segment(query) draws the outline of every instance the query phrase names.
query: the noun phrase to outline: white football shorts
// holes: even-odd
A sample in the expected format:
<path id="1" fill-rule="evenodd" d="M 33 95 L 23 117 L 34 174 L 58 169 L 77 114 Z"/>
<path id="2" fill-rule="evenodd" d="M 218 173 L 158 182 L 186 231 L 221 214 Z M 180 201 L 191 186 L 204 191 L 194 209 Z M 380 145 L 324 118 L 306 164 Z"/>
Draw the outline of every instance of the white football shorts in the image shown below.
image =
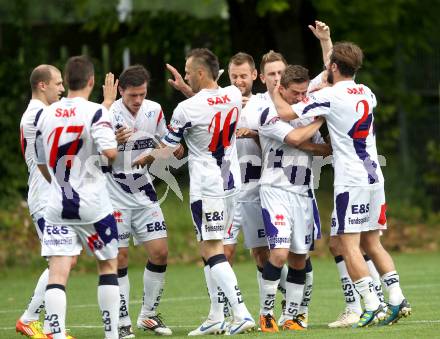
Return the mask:
<path id="1" fill-rule="evenodd" d="M 89 255 L 93 255 L 99 260 L 106 260 L 116 258 L 118 253 L 118 236 L 116 223 L 114 217 L 110 214 L 94 224 L 76 225 L 51 225 L 46 223 L 44 230 L 42 245 L 42 256 L 46 257 L 55 256 L 75 256 L 80 254 L 83 245 L 86 249 Z"/>
<path id="2" fill-rule="evenodd" d="M 386 209 L 385 196 L 383 184 L 375 184 L 368 186 L 334 186 L 334 209 L 332 214 L 331 227 L 331 236 L 334 236 L 347 233 L 357 233 L 375 230 L 384 230 L 387 228 L 386 219 Z"/>
<path id="3" fill-rule="evenodd" d="M 162 211 L 158 204 L 155 204 L 150 207 L 138 209 L 115 209 L 113 215 L 117 223 L 119 242 L 119 247 L 129 247 L 129 243 L 130 237 L 133 237 L 133 242 L 135 246 L 147 241 L 167 237 L 167 229 Z"/>
<path id="4" fill-rule="evenodd" d="M 261 201 L 240 201 L 236 203 L 234 216 L 232 224 L 223 241 L 224 245 L 232 244 L 236 244 L 240 228 L 243 232 L 244 242 L 245 248 L 250 249 L 260 247 L 266 247 L 268 246 L 265 234 L 264 224 L 261 211 Z"/>
<path id="5" fill-rule="evenodd" d="M 312 198 L 287 191 L 279 188 L 262 186 L 260 189 L 260 194 L 263 218 L 267 240 L 270 249 L 281 248 L 287 248 L 292 252 L 298 254 L 307 254 L 313 242 L 314 222 L 313 205 Z"/>
<path id="6" fill-rule="evenodd" d="M 36 212 L 31 216 L 33 220 L 36 231 L 40 242 L 43 240 L 43 236 L 45 224 L 44 213 L 44 209 L 43 209 Z"/>
<path id="7" fill-rule="evenodd" d="M 226 237 L 226 233 L 230 228 L 234 214 L 235 204 L 235 196 L 230 196 L 218 198 L 190 196 L 190 206 L 192 217 L 197 239 L 198 241 L 211 240 L 222 240 Z"/>

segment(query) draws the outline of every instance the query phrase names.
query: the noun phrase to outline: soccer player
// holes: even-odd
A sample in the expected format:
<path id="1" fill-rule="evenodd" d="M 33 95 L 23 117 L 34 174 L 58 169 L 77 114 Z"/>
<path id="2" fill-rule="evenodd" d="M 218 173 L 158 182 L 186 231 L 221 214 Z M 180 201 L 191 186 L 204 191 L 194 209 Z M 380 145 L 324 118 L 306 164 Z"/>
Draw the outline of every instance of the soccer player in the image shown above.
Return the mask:
<path id="1" fill-rule="evenodd" d="M 286 283 L 286 305 L 278 324 L 285 330 L 303 330 L 307 328 L 307 314 L 302 313 L 300 308 L 304 293 L 306 278 L 306 257 L 314 238 L 314 225 L 317 208 L 312 190 L 312 154 L 326 156 L 331 154 L 331 147 L 323 142 L 318 130 L 323 121 L 301 121 L 297 120 L 286 123 L 279 119 L 272 104 L 269 108 L 265 108 L 261 114 L 259 131 L 263 157 L 263 168 L 260 193 L 264 220 L 270 249 L 270 257 L 264 267 L 262 285 L 263 294 L 260 298 L 260 326 L 263 332 L 278 332 L 278 327 L 274 320 L 273 312 L 276 290 L 280 280 L 282 267 L 287 260 L 289 266 Z M 309 83 L 308 70 L 301 66 L 289 64 L 283 73 L 279 84 L 281 96 L 290 103 L 297 103 L 305 97 Z"/>
<path id="2" fill-rule="evenodd" d="M 231 305 L 234 319 L 226 329 L 223 312 L 217 312 L 214 318 L 209 315 L 207 320 L 199 327 L 189 333 L 190 336 L 217 333 L 237 334 L 253 329 L 256 324 L 246 307 L 234 273 L 224 254 L 224 250 L 222 241 L 227 228 L 231 223 L 234 211 L 235 195 L 239 192 L 241 184 L 239 164 L 237 159 L 235 131 L 241 110 L 242 98 L 240 91 L 234 86 L 220 88 L 216 81 L 219 70 L 218 58 L 208 49 L 193 49 L 187 56 L 185 68 L 185 79 L 195 95 L 179 104 L 174 111 L 168 133 L 162 141 L 167 147 L 138 160 L 134 164 L 144 164 L 165 153 L 169 155 L 184 137 L 189 149 L 190 203 L 194 225 L 202 256 L 209 267 L 205 272 L 208 286 L 212 284 L 220 287 Z"/>
<path id="3" fill-rule="evenodd" d="M 43 236 L 42 255 L 49 258 L 49 276 L 45 294 L 46 320 L 50 329 L 52 339 L 65 339 L 66 286 L 71 266 L 71 257 L 79 254 L 83 245 L 97 258 L 99 279 L 98 291 L 98 301 L 102 314 L 106 339 L 118 339 L 119 289 L 117 275 L 117 229 L 101 166 L 108 166 L 117 156 L 116 141 L 108 111 L 104 106 L 87 101 L 94 85 L 94 66 L 86 56 L 76 56 L 69 59 L 65 68 L 65 78 L 69 89 L 68 96 L 46 108 L 36 121 L 37 127 L 37 154 L 40 171 L 51 184 L 48 194 L 48 202 L 44 212 L 46 223 Z"/>
<path id="4" fill-rule="evenodd" d="M 107 185 L 114 210 L 114 215 L 117 222 L 119 238 L 118 273 L 121 301 L 119 317 L 119 338 L 134 338 L 129 315 L 129 301 L 130 285 L 128 275 L 128 250 L 130 237 L 133 236 L 134 245 L 142 244 L 146 251 L 148 257 L 143 276 L 143 298 L 142 307 L 137 322 L 138 327 L 145 330 L 150 330 L 161 335 L 171 335 L 172 331 L 166 326 L 156 312 L 163 290 L 167 265 L 168 248 L 167 239 L 167 230 L 162 211 L 158 203 L 158 199 L 149 174 L 145 168 L 133 169 L 131 165 L 132 160 L 149 148 L 154 148 L 167 131 L 165 120 L 160 104 L 146 99 L 149 77 L 147 70 L 142 65 L 133 65 L 123 71 L 119 78 L 119 92 L 122 96 L 109 108 L 118 143 L 118 156 L 112 166 L 112 171 L 108 173 Z"/>
<path id="5" fill-rule="evenodd" d="M 240 52 L 230 58 L 228 69 L 230 83 L 238 88 L 242 94 L 242 110 L 240 118 L 237 124 L 237 153 L 240 164 L 242 185 L 238 195 L 233 220 L 223 240 L 225 255 L 231 265 L 234 258 L 239 232 L 243 228 L 245 247 L 250 248 L 257 266 L 257 282 L 260 287 L 261 273 L 269 254 L 262 217 L 258 183 L 261 171 L 261 150 L 258 139 L 258 123 L 259 117 L 258 106 L 261 101 L 259 95 L 252 95 L 253 82 L 257 77 L 257 72 L 252 55 Z M 224 293 L 214 285 L 207 285 L 211 301 L 210 318 L 217 317 L 215 313 L 224 311 L 225 316 L 229 315 L 228 303 L 224 299 Z M 193 96 L 191 89 L 186 85 L 176 69 L 167 65 L 176 80 L 170 84 L 187 96 Z M 205 272 L 209 272 L 209 266 L 205 265 Z M 207 282 L 211 281 L 207 277 Z"/>
<path id="6" fill-rule="evenodd" d="M 375 96 L 369 88 L 362 84 L 357 84 L 354 80 L 357 70 L 361 67 L 363 58 L 362 50 L 352 42 L 342 42 L 334 45 L 330 55 L 330 60 L 327 66 L 327 81 L 334 85 L 311 94 L 301 102 L 291 106 L 283 100 L 278 91 L 275 91 L 275 103 L 279 116 L 285 120 L 291 120 L 298 117 L 302 119 L 317 116 L 325 116 L 328 125 L 333 148 L 335 173 L 334 217 L 331 229 L 332 234 L 339 234 L 343 257 L 350 277 L 364 301 L 365 309 L 355 327 L 362 327 L 378 323 L 383 325 L 395 323 L 403 316 L 408 316 L 411 312 L 411 307 L 405 298 L 400 287 L 400 280 L 391 257 L 381 244 L 379 231 L 386 228 L 386 207 L 384 189 L 384 179 L 378 161 L 375 136 L 373 126 L 373 109 L 377 104 Z M 374 263 L 389 294 L 388 309 L 385 313 L 375 292 L 372 279 L 369 274 L 368 267 L 362 255 L 361 246 Z"/>
<path id="7" fill-rule="evenodd" d="M 26 110 L 21 118 L 20 129 L 20 139 L 23 153 L 28 169 L 29 176 L 28 183 L 29 188 L 27 200 L 30 214 L 34 222 L 38 236 L 41 242 L 45 222 L 43 214 L 47 201 L 47 197 L 46 193 L 49 188 L 49 184 L 37 168 L 37 160 L 35 154 L 36 119 L 41 113 L 45 107 L 59 100 L 64 90 L 61 72 L 55 66 L 42 64 L 36 67 L 32 72 L 30 76 L 30 82 L 32 93 L 32 97 Z M 48 274 L 49 270 L 45 269 L 39 279 L 28 307 L 16 323 L 16 331 L 24 335 L 32 338 L 43 339 L 47 337 L 44 333 L 39 317 L 44 308 L 44 294 L 48 279 Z"/>
<path id="8" fill-rule="evenodd" d="M 237 197 L 237 203 L 232 224 L 228 231 L 228 235 L 223 241 L 225 248 L 225 254 L 229 262 L 233 261 L 237 243 L 237 238 L 241 228 L 243 230 L 245 243 L 245 247 L 250 249 L 258 268 L 262 268 L 263 264 L 267 259 L 268 254 L 267 243 L 264 234 L 264 225 L 262 221 L 260 210 L 261 206 L 259 196 L 259 187 L 258 183 L 261 171 L 261 150 L 259 145 L 257 129 L 258 129 L 258 118 L 255 108 L 252 91 L 253 82 L 257 76 L 257 72 L 253 58 L 248 54 L 240 52 L 236 54 L 230 59 L 228 67 L 228 72 L 231 85 L 235 85 L 242 92 L 242 110 L 240 118 L 237 124 L 237 152 L 240 164 L 242 182 L 242 186 L 240 192 Z"/>

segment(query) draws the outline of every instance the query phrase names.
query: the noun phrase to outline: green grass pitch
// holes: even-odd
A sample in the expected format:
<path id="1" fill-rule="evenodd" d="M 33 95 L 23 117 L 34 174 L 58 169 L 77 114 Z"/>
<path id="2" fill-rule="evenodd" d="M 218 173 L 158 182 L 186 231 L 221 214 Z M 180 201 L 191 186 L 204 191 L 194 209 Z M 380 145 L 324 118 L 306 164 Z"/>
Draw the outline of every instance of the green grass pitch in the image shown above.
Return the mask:
<path id="1" fill-rule="evenodd" d="M 314 270 L 314 286 L 309 315 L 309 331 L 298 333 L 281 332 L 277 334 L 264 334 L 256 332 L 239 336 L 282 337 L 335 338 L 440 338 L 440 253 L 415 253 L 413 254 L 395 254 L 394 258 L 400 275 L 404 292 L 413 307 L 413 315 L 393 326 L 362 329 L 327 329 L 327 323 L 334 320 L 344 307 L 342 292 L 338 280 L 336 267 L 330 258 L 312 258 Z M 165 289 L 159 310 L 165 321 L 172 329 L 175 337 L 186 337 L 187 333 L 201 323 L 208 312 L 208 299 L 201 266 L 194 265 L 169 265 Z M 97 278 L 95 274 L 73 271 L 67 288 L 68 296 L 67 326 L 75 337 L 79 339 L 103 338 L 103 335 L 96 298 Z M 39 274 L 37 270 L 30 272 L 15 269 L 0 273 L 0 338 L 20 338 L 15 332 L 15 321 L 20 315 L 27 303 Z M 239 263 L 234 266 L 247 306 L 256 319 L 258 314 L 258 300 L 255 267 L 250 261 L 245 263 Z M 139 265 L 128 270 L 132 287 L 130 307 L 132 322 L 135 323 L 140 307 L 142 292 L 141 281 L 143 268 Z M 152 334 L 135 329 L 136 338 L 152 336 Z M 278 317 L 280 310 L 278 294 L 276 313 Z"/>

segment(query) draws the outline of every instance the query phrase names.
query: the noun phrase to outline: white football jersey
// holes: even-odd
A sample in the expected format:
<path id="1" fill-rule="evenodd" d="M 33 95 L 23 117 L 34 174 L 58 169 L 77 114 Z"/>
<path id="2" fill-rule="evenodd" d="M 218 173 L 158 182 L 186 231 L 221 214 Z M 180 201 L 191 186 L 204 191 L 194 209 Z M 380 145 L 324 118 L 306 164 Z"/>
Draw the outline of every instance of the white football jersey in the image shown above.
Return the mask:
<path id="1" fill-rule="evenodd" d="M 29 176 L 28 181 L 28 199 L 27 199 L 29 210 L 31 215 L 41 210 L 46 206 L 47 198 L 47 193 L 50 184 L 47 181 L 42 175 L 37 166 L 37 161 L 35 151 L 35 140 L 37 129 L 36 125 L 39 117 L 46 106 L 44 103 L 37 99 L 31 99 L 29 104 L 21 119 L 20 126 L 20 138 L 22 150 L 28 169 Z"/>
<path id="2" fill-rule="evenodd" d="M 118 156 L 112 165 L 112 170 L 107 174 L 108 178 L 107 185 L 114 208 L 119 209 L 137 209 L 146 207 L 157 201 L 157 195 L 152 183 L 151 178 L 146 168 L 134 169 L 132 165 L 133 160 L 148 149 L 153 149 L 158 145 L 160 140 L 167 132 L 166 124 L 162 109 L 159 103 L 145 99 L 135 117 L 133 116 L 123 103 L 121 98 L 113 103 L 110 109 L 110 115 L 112 120 L 112 124 L 115 131 L 122 126 L 127 127 L 134 132 L 132 136 L 125 144 L 118 145 Z"/>
<path id="3" fill-rule="evenodd" d="M 79 97 L 73 98 L 64 98 L 46 108 L 37 123 L 37 149 L 38 163 L 46 163 L 52 178 L 52 181 L 45 210 L 45 218 L 48 223 L 55 224 L 90 224 L 100 220 L 113 211 L 106 185 L 106 179 L 101 167 L 98 154 L 104 150 L 116 148 L 116 141 L 109 114 L 106 108 L 99 104 L 91 102 Z"/>
<path id="4" fill-rule="evenodd" d="M 323 115 L 326 119 L 333 149 L 333 159 L 335 171 L 335 185 L 356 186 L 365 186 L 376 183 L 383 183 L 384 181 L 377 154 L 375 132 L 373 126 L 374 119 L 373 114 L 373 109 L 377 104 L 375 96 L 369 88 L 361 84 L 357 84 L 352 80 L 338 82 L 334 85 L 312 93 L 301 102 L 291 106 L 300 119 Z"/>
<path id="5" fill-rule="evenodd" d="M 294 129 L 311 123 L 313 119 L 302 120 L 296 119 L 289 122 L 281 121 L 272 102 L 270 106 L 265 108 L 261 114 L 259 132 L 263 158 L 263 168 L 260 183 L 262 186 L 275 187 L 298 194 L 311 197 L 312 193 L 312 162 L 313 158 L 311 154 L 294 147 L 288 145 L 284 143 L 285 136 Z M 318 130 L 312 139 L 312 143 L 324 143 Z"/>
<path id="6" fill-rule="evenodd" d="M 236 201 L 244 202 L 255 201 L 259 201 L 259 181 L 261 174 L 261 147 L 251 138 L 237 138 L 237 153 L 240 165 L 241 172 L 242 186 Z M 247 128 L 253 130 L 258 131 L 260 110 L 261 108 L 261 101 L 257 95 L 252 95 L 246 105 L 242 110 L 240 118 L 236 128 Z"/>
<path id="7" fill-rule="evenodd" d="M 197 197 L 223 197 L 238 193 L 241 186 L 240 170 L 237 156 L 235 131 L 240 117 L 241 109 L 241 93 L 236 86 L 229 86 L 224 88 L 210 89 L 203 89 L 192 97 L 180 103 L 173 112 L 168 133 L 162 140 L 166 145 L 175 146 L 184 138 L 188 147 L 189 155 L 190 194 Z"/>

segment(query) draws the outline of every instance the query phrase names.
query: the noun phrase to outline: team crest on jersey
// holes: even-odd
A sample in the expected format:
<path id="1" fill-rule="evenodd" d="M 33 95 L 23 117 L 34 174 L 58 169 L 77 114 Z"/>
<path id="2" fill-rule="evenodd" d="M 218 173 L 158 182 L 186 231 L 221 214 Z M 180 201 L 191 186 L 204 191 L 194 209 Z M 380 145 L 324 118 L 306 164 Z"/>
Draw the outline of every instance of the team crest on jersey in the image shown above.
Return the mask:
<path id="1" fill-rule="evenodd" d="M 285 226 L 286 224 L 284 215 L 280 214 L 276 214 L 278 215 L 275 215 L 275 220 L 274 224 L 277 226 Z"/>
<path id="2" fill-rule="evenodd" d="M 113 215 L 117 223 L 122 223 L 123 221 L 122 216 L 122 212 L 116 210 L 116 211 L 113 212 Z"/>
<path id="3" fill-rule="evenodd" d="M 150 112 L 146 112 L 145 114 L 147 118 L 150 118 L 154 116 L 155 111 L 148 111 Z"/>
<path id="4" fill-rule="evenodd" d="M 104 246 L 104 244 L 102 240 L 99 237 L 97 233 L 95 233 L 87 238 L 87 242 L 89 247 L 92 252 L 97 250 L 101 250 Z"/>
<path id="5" fill-rule="evenodd" d="M 267 122 L 267 125 L 272 125 L 276 123 L 276 122 L 280 120 L 281 119 L 277 116 L 272 118 Z"/>

